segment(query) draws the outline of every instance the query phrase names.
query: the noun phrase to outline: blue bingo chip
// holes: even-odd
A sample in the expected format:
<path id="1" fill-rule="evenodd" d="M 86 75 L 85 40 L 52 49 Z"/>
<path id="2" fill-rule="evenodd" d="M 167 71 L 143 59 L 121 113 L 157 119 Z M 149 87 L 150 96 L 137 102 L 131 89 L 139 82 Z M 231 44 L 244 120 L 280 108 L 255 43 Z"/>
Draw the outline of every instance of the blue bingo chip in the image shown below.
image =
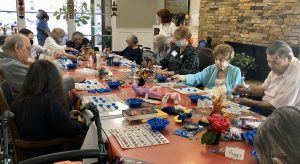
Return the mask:
<path id="1" fill-rule="evenodd" d="M 106 105 L 108 109 L 109 107 L 110 109 L 110 105 Z"/>

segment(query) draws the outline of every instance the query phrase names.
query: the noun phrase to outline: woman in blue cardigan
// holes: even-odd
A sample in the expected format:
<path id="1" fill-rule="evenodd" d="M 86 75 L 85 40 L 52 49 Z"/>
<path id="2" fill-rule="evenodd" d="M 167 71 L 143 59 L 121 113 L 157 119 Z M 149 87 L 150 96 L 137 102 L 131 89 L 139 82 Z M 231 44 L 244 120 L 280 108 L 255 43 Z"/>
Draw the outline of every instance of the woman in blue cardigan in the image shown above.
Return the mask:
<path id="1" fill-rule="evenodd" d="M 214 89 L 215 87 L 219 87 L 224 89 L 223 93 L 230 95 L 233 87 L 241 83 L 241 72 L 239 68 L 230 64 L 230 60 L 234 57 L 234 51 L 232 47 L 230 45 L 226 44 L 221 44 L 217 46 L 216 46 L 214 50 L 214 58 L 215 64 L 210 66 L 209 66 L 202 71 L 195 74 L 183 75 L 175 75 L 172 77 L 176 80 L 181 81 L 187 84 L 187 85 L 196 86 L 200 84 L 204 85 L 205 89 Z"/>

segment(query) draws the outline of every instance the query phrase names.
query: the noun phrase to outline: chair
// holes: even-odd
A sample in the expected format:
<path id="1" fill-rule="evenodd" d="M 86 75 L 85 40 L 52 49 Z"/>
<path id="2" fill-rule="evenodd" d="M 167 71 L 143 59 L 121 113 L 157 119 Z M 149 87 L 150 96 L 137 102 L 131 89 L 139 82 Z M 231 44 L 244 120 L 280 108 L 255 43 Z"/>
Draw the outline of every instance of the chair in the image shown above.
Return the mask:
<path id="1" fill-rule="evenodd" d="M 18 132 L 16 124 L 14 119 L 13 119 L 9 121 L 9 129 L 10 133 L 11 133 L 13 146 L 15 151 L 14 158 L 17 162 L 26 159 L 24 152 L 25 149 L 37 149 L 50 147 L 55 146 L 61 146 L 62 150 L 67 150 L 70 144 L 81 144 L 83 140 L 83 138 L 79 136 L 77 136 L 73 138 L 60 138 L 48 140 L 40 141 L 32 141 L 24 139 L 21 138 Z M 12 95 L 12 93 L 4 93 L 11 91 L 6 81 L 2 79 L 0 82 L 0 89 L 1 87 L 0 94 L 0 108 L 2 113 L 5 110 L 10 110 L 10 108 L 4 95 Z M 1 89 L 6 87 L 6 90 Z"/>
<path id="2" fill-rule="evenodd" d="M 201 71 L 207 67 L 208 66 L 212 64 L 213 64 L 213 50 L 208 48 L 195 48 L 196 53 L 198 54 L 199 66 L 199 71 Z"/>
<path id="3" fill-rule="evenodd" d="M 2 70 L 0 70 L 0 89 L 3 94 L 4 97 L 8 105 L 9 106 L 10 106 L 14 99 L 13 93 L 7 82 L 5 82 L 5 76 Z"/>

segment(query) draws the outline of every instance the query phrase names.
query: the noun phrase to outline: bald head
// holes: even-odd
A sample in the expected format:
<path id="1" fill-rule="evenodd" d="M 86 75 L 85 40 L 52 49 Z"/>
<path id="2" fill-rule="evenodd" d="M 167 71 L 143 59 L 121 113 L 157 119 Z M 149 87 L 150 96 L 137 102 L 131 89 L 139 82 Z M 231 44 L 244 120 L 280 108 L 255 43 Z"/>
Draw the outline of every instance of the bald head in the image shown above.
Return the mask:
<path id="1" fill-rule="evenodd" d="M 16 58 L 21 62 L 25 63 L 30 55 L 31 51 L 31 46 L 30 41 L 25 35 L 19 34 L 14 34 L 12 35 L 7 37 L 2 47 L 4 53 L 8 55 L 12 56 Z"/>

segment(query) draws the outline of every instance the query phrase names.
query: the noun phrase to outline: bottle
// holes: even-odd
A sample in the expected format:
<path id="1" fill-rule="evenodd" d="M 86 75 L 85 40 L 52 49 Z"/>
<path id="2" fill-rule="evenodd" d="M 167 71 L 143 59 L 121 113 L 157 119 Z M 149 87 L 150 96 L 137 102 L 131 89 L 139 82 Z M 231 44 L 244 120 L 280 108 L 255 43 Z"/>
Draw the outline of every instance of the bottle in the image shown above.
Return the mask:
<path id="1" fill-rule="evenodd" d="M 96 54 L 96 64 L 97 68 L 100 68 L 102 61 L 101 63 L 101 58 L 100 54 Z"/>
<path id="2" fill-rule="evenodd" d="M 109 54 L 108 57 L 108 64 L 111 68 L 113 65 L 113 54 Z"/>
<path id="3" fill-rule="evenodd" d="M 136 75 L 136 64 L 135 59 L 131 65 L 131 75 L 134 79 Z"/>
<path id="4" fill-rule="evenodd" d="M 89 67 L 93 67 L 93 60 L 92 56 L 89 56 Z"/>

